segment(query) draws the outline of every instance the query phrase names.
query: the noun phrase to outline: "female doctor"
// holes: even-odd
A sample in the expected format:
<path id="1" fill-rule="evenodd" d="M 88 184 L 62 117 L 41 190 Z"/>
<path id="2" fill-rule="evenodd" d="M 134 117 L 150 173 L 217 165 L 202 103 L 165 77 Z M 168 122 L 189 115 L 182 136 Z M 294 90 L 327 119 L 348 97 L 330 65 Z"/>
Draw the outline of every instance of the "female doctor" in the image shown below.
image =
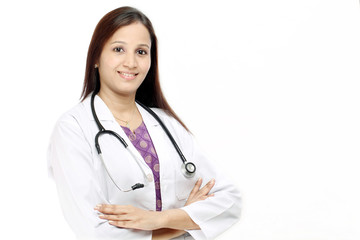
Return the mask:
<path id="1" fill-rule="evenodd" d="M 240 213 L 240 199 L 239 192 L 229 180 L 202 154 L 189 131 L 170 107 L 163 96 L 159 82 L 157 59 L 157 40 L 151 23 L 145 15 L 136 9 L 129 7 L 123 7 L 111 11 L 102 18 L 95 29 L 89 48 L 88 53 L 82 101 L 59 119 L 54 129 L 49 146 L 48 155 L 49 170 L 56 183 L 63 212 L 67 221 L 79 239 L 213 239 L 238 221 Z M 162 123 L 145 109 L 150 106 Z M 174 145 L 162 125 L 163 123 L 175 141 Z M 176 144 L 182 153 L 177 153 Z"/>

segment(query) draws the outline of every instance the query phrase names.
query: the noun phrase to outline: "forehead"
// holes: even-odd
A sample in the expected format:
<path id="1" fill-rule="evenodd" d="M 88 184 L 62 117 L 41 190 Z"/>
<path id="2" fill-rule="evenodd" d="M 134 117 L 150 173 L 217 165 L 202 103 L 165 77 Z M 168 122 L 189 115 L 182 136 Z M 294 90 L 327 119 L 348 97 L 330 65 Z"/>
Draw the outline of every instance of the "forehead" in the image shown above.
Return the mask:
<path id="1" fill-rule="evenodd" d="M 124 26 L 118 29 L 110 38 L 107 44 L 111 44 L 116 41 L 121 41 L 127 43 L 125 44 L 133 45 L 146 44 L 150 46 L 151 42 L 149 31 L 147 29 L 142 23 L 137 22 L 126 26 Z"/>

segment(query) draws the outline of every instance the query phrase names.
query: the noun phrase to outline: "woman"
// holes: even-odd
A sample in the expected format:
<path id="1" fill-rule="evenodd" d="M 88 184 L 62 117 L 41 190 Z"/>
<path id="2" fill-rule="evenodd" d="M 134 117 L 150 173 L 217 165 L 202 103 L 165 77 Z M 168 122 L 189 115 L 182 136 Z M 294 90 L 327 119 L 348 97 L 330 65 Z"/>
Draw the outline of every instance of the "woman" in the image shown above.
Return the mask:
<path id="1" fill-rule="evenodd" d="M 48 157 L 50 172 L 56 182 L 64 215 L 77 236 L 82 239 L 213 239 L 236 222 L 240 214 L 240 199 L 238 190 L 203 156 L 186 127 L 170 107 L 162 94 L 159 83 L 157 60 L 157 40 L 151 23 L 145 15 L 136 9 L 128 7 L 123 7 L 111 11 L 101 19 L 95 30 L 89 47 L 84 85 L 81 102 L 71 110 L 63 115 L 56 124 L 49 146 Z M 148 113 L 140 103 L 153 109 L 168 129 L 186 158 L 196 166 L 195 176 L 184 176 L 181 159 L 164 131 L 154 117 Z M 111 130 L 117 135 L 102 134 L 98 139 L 102 154 L 100 154 L 94 142 L 99 129 Z M 116 139 L 123 138 L 126 146 Z"/>

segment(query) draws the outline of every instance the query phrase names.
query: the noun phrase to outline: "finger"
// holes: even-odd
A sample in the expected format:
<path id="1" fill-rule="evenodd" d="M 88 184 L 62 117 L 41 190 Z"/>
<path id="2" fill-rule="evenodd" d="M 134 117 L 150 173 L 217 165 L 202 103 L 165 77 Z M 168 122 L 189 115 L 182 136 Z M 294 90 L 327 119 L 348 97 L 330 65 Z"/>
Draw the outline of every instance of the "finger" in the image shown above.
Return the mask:
<path id="1" fill-rule="evenodd" d="M 214 194 L 210 194 L 208 195 L 204 195 L 199 198 L 202 200 L 204 200 L 210 197 L 214 197 Z"/>
<path id="2" fill-rule="evenodd" d="M 201 190 L 200 188 L 199 194 L 203 195 L 207 195 L 214 186 L 215 184 L 215 179 L 210 180 Z"/>
<path id="3" fill-rule="evenodd" d="M 121 228 L 132 228 L 131 223 L 130 221 L 114 221 L 110 220 L 108 223 L 111 225 Z"/>
<path id="4" fill-rule="evenodd" d="M 134 229 L 137 230 L 135 229 L 142 230 L 147 230 L 149 229 L 144 229 L 140 227 L 139 226 L 135 221 L 108 221 L 109 224 L 120 228 Z"/>
<path id="5" fill-rule="evenodd" d="M 202 183 L 202 178 L 199 178 L 195 184 L 194 187 L 191 192 L 189 196 L 190 197 L 191 197 L 196 194 L 199 190 Z"/>
<path id="6" fill-rule="evenodd" d="M 95 209 L 96 210 L 102 213 L 109 215 L 118 215 L 126 213 L 127 206 L 119 205 L 101 204 L 96 206 Z"/>
<path id="7" fill-rule="evenodd" d="M 123 215 L 99 215 L 99 218 L 112 221 L 125 221 L 129 220 L 127 215 L 125 214 Z"/>

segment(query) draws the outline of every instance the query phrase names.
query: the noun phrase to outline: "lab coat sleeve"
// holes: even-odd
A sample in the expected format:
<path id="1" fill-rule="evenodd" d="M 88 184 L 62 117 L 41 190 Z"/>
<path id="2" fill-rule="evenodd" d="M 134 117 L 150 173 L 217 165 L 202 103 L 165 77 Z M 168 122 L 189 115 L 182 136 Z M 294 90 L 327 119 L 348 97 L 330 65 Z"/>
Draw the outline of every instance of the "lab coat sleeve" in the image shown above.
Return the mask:
<path id="1" fill-rule="evenodd" d="M 188 231 L 195 240 L 213 239 L 229 228 L 239 220 L 241 209 L 241 201 L 240 192 L 224 174 L 220 172 L 213 162 L 208 159 L 203 153 L 193 136 L 186 131 L 182 137 L 192 143 L 191 160 L 196 163 L 199 174 L 199 176 L 203 178 L 203 185 L 213 178 L 215 179 L 215 185 L 210 193 L 215 193 L 214 197 L 210 197 L 203 201 L 199 201 L 184 207 L 182 209 L 187 212 L 193 221 L 198 224 L 201 230 L 190 230 Z"/>
<path id="2" fill-rule="evenodd" d="M 76 119 L 70 115 L 66 115 L 60 119 L 56 125 L 51 138 L 48 153 L 49 174 L 53 177 L 56 183 L 61 206 L 66 220 L 79 239 L 118 239 L 140 239 L 147 240 L 151 239 L 151 232 L 146 231 L 123 229 L 112 226 L 106 221 L 99 218 L 97 213 L 93 208 L 98 204 L 103 203 L 107 203 L 99 184 L 96 179 L 92 162 L 92 149 Z"/>

